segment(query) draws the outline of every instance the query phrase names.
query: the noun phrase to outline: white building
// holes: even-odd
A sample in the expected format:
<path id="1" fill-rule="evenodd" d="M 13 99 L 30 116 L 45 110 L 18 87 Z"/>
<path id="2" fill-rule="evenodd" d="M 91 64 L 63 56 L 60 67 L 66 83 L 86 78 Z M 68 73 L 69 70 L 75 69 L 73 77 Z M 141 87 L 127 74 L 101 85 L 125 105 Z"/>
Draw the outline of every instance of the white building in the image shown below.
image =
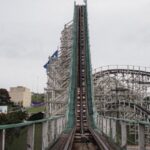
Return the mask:
<path id="1" fill-rule="evenodd" d="M 19 87 L 11 87 L 10 90 L 9 94 L 11 98 L 11 101 L 15 102 L 14 103 L 24 107 L 30 107 L 31 105 L 31 94 L 30 89 L 27 88 L 22 86 L 17 86 Z"/>
<path id="2" fill-rule="evenodd" d="M 6 113 L 7 115 L 8 107 L 9 106 L 0 106 L 0 113 Z"/>

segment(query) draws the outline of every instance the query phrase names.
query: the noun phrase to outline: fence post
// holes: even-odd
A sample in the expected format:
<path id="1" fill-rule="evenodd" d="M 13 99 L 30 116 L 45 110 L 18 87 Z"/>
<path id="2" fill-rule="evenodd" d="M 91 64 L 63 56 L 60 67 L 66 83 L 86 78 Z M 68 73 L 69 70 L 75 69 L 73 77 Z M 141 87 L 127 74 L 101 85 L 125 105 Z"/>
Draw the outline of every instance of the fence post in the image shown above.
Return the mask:
<path id="1" fill-rule="evenodd" d="M 125 122 L 121 121 L 121 147 L 124 149 L 126 149 L 127 145 L 127 127 Z"/>
<path id="2" fill-rule="evenodd" d="M 103 119 L 103 131 L 106 135 L 107 133 L 107 122 L 105 116 Z"/>
<path id="3" fill-rule="evenodd" d="M 109 132 L 109 136 L 112 140 L 112 119 L 110 119 L 109 122 L 109 126 L 110 130 Z"/>
<path id="4" fill-rule="evenodd" d="M 35 124 L 31 124 L 33 125 L 28 126 L 27 135 L 27 150 L 34 150 L 34 142 L 35 128 Z"/>
<path id="5" fill-rule="evenodd" d="M 110 127 L 111 129 L 110 124 L 110 119 L 108 117 L 107 122 L 107 135 L 110 136 Z"/>
<path id="6" fill-rule="evenodd" d="M 54 121 L 54 140 L 56 140 L 58 136 L 58 131 L 57 133 L 58 129 L 58 119 L 57 119 L 55 120 Z"/>
<path id="7" fill-rule="evenodd" d="M 0 150 L 5 150 L 5 133 L 6 133 L 5 129 L 1 129 L 3 130 L 0 130 Z"/>
<path id="8" fill-rule="evenodd" d="M 145 128 L 144 125 L 140 124 L 139 123 L 138 132 L 138 138 L 139 146 L 139 150 L 146 150 L 145 147 L 145 137 L 144 134 L 145 136 L 144 132 Z"/>
<path id="9" fill-rule="evenodd" d="M 106 135 L 108 135 L 108 119 L 106 117 L 105 121 L 106 129 Z"/>
<path id="10" fill-rule="evenodd" d="M 104 127 L 103 122 L 104 124 L 103 117 L 102 115 L 101 122 L 101 126 L 102 124 L 101 128 L 103 133 L 104 133 Z"/>
<path id="11" fill-rule="evenodd" d="M 42 125 L 42 150 L 46 150 L 44 149 L 48 148 L 49 144 L 48 141 L 49 143 L 48 138 L 48 128 L 49 122 L 47 121 L 45 122 L 43 122 Z"/>
<path id="12" fill-rule="evenodd" d="M 112 134 L 112 138 L 116 143 L 116 120 L 113 120 L 112 118 L 111 123 Z"/>

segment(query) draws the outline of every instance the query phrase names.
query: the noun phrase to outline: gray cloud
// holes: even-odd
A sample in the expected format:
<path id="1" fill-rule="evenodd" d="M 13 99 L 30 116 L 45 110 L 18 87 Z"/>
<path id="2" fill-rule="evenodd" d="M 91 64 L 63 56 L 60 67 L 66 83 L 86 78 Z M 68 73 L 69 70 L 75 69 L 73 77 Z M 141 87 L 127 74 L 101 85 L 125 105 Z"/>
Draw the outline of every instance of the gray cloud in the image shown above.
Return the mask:
<path id="1" fill-rule="evenodd" d="M 45 86 L 46 88 L 46 75 L 45 71 L 42 67 L 47 60 L 48 55 L 52 54 L 59 44 L 60 34 L 64 24 L 72 20 L 73 14 L 73 1 L 67 0 L 56 0 L 52 1 L 48 0 L 4 0 L 0 0 L 0 66 L 1 70 L 0 81 L 0 87 L 8 88 L 9 86 L 24 85 L 35 91 L 42 91 Z M 98 67 L 103 65 L 116 64 L 129 64 L 149 66 L 150 32 L 150 0 L 100 0 L 93 0 L 88 2 L 90 38 L 93 67 Z"/>
<path id="2" fill-rule="evenodd" d="M 149 11 L 150 1 L 148 0 L 143 1 L 141 0 L 136 1 L 134 0 L 130 0 L 124 1 L 125 0 L 118 1 L 120 0 L 111 1 L 109 0 L 105 1 L 101 1 L 97 2 L 97 6 L 91 3 L 91 8 L 89 10 L 90 27 L 91 43 L 92 58 L 93 62 L 93 66 L 96 67 L 103 65 L 112 64 L 125 64 L 144 65 L 149 66 L 149 59 L 147 54 L 149 54 L 150 42 L 150 28 L 149 30 L 150 22 L 149 18 L 150 16 L 150 9 Z"/>

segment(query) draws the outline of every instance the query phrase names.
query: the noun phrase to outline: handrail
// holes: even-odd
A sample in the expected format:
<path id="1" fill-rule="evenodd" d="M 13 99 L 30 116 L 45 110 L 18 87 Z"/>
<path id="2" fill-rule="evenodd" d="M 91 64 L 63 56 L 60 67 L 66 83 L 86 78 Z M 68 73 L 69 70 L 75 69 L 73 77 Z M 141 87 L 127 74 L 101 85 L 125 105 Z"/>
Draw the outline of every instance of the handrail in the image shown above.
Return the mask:
<path id="1" fill-rule="evenodd" d="M 74 4 L 74 12 L 73 27 L 72 33 L 73 37 L 73 45 L 71 51 L 72 55 L 71 53 L 71 58 L 70 73 L 70 81 L 68 94 L 69 94 L 68 104 L 67 117 L 67 129 L 73 128 L 75 123 L 75 103 L 74 105 L 75 101 L 75 88 L 76 80 L 75 82 L 76 76 L 76 65 L 77 61 L 76 52 L 77 42 L 76 44 L 77 32 L 76 25 L 77 14 L 76 14 L 77 12 L 75 8 L 76 7 Z"/>
<path id="2" fill-rule="evenodd" d="M 88 20 L 88 16 L 87 5 L 86 5 L 84 13 L 85 15 L 84 23 L 85 23 L 86 43 L 86 68 L 87 74 L 86 78 L 87 86 L 87 98 L 88 106 L 88 110 L 90 121 L 91 127 L 94 128 L 96 127 L 94 120 L 94 115 L 95 107 L 94 103 L 93 88 L 92 70 L 91 59 L 90 49 L 89 36 Z"/>
<path id="3" fill-rule="evenodd" d="M 30 125 L 44 122 L 53 120 L 58 119 L 62 117 L 64 117 L 64 115 L 60 115 L 58 116 L 54 116 L 47 118 L 34 121 L 26 121 L 21 123 L 11 124 L 0 125 L 0 129 L 8 129 L 13 128 L 26 126 Z"/>

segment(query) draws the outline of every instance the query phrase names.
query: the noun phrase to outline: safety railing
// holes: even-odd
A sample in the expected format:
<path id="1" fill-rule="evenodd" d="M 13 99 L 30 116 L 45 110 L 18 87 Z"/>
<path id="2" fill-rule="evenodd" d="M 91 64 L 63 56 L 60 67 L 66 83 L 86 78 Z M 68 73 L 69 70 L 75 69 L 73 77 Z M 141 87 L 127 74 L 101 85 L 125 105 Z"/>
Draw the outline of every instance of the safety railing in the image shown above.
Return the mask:
<path id="1" fill-rule="evenodd" d="M 148 136 L 149 135 L 150 127 L 150 122 L 142 121 L 131 120 L 119 118 L 102 116 L 98 115 L 97 114 L 96 120 L 97 128 L 99 129 L 99 133 L 100 132 L 107 136 L 112 140 L 114 141 L 122 147 L 122 149 L 136 148 L 139 150 L 143 150 L 148 149 L 150 148 L 150 140 Z"/>
<path id="2" fill-rule="evenodd" d="M 48 118 L 43 119 L 34 121 L 25 121 L 21 123 L 14 124 L 0 125 L 0 149 L 3 150 L 27 150 L 45 150 L 51 146 L 59 136 L 66 127 L 66 119 L 64 115 L 60 115 L 62 116 L 55 116 Z"/>

